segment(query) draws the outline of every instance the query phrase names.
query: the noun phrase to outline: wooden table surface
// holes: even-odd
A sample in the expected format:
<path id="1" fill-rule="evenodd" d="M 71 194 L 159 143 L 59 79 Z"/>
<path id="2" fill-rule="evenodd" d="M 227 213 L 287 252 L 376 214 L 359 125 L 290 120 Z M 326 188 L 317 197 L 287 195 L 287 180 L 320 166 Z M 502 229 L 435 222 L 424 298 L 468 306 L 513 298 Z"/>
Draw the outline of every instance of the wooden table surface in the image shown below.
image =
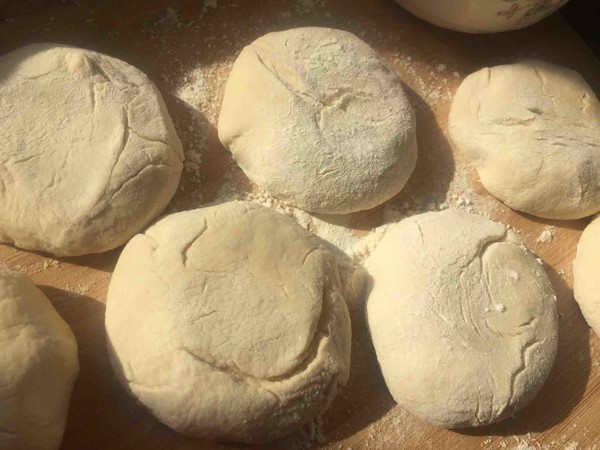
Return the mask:
<path id="1" fill-rule="evenodd" d="M 333 449 L 470 448 L 600 448 L 600 342 L 586 325 L 572 296 L 572 266 L 577 241 L 588 220 L 562 222 L 542 220 L 513 212 L 489 197 L 448 141 L 446 125 L 451 96 L 465 75 L 484 66 L 508 62 L 525 57 L 537 57 L 579 70 L 598 94 L 600 90 L 600 63 L 558 13 L 527 30 L 491 35 L 467 35 L 440 29 L 416 19 L 389 0 L 276 0 L 266 1 L 186 0 L 30 1 L 0 1 L 0 54 L 31 42 L 51 41 L 90 48 L 123 59 L 145 71 L 161 90 L 183 140 L 187 159 L 201 164 L 187 168 L 170 211 L 198 207 L 213 201 L 223 184 L 233 176 L 243 178 L 217 140 L 215 126 L 223 85 L 232 62 L 244 44 L 269 31 L 309 25 L 327 26 L 351 30 L 377 49 L 402 76 L 418 116 L 419 164 L 405 192 L 390 202 L 400 206 L 408 200 L 422 204 L 443 198 L 454 180 L 462 176 L 471 183 L 466 193 L 486 201 L 488 214 L 520 231 L 525 243 L 542 258 L 558 296 L 560 343 L 556 363 L 544 387 L 530 405 L 510 419 L 494 426 L 458 431 L 445 430 L 418 420 L 396 405 L 384 386 L 367 333 L 360 303 L 350 309 L 354 326 L 351 380 L 325 416 L 322 428 L 325 442 L 309 442 L 300 433 L 259 449 L 329 448 Z M 0 267 L 27 272 L 73 329 L 78 341 L 81 370 L 74 390 L 63 445 L 64 450 L 121 449 L 218 449 L 246 447 L 209 443 L 181 436 L 161 424 L 123 392 L 112 373 L 105 348 L 104 312 L 107 287 L 120 250 L 97 255 L 61 259 L 0 245 Z M 182 104 L 174 94 L 181 86 L 194 83 L 199 73 L 203 74 L 204 103 L 196 107 Z M 350 216 L 346 222 L 358 235 L 383 222 L 384 207 Z M 557 226 L 552 243 L 536 242 L 547 225 Z M 254 190 L 247 181 L 239 183 L 239 190 Z"/>

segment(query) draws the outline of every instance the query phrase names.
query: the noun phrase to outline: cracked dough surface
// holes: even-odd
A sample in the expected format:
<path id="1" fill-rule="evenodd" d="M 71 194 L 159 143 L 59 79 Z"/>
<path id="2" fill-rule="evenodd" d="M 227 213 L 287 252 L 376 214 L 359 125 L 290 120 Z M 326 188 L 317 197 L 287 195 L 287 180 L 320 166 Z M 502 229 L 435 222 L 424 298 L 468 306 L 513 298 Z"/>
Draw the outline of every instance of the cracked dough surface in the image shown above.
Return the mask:
<path id="1" fill-rule="evenodd" d="M 242 50 L 233 67 L 226 85 L 218 126 L 219 138 L 249 178 L 270 194 L 291 202 L 305 210 L 322 213 L 348 213 L 372 208 L 384 202 L 401 191 L 415 167 L 417 155 L 415 115 L 404 92 L 400 78 L 367 44 L 349 32 L 324 28 L 298 28 L 264 35 Z"/>
<path id="2" fill-rule="evenodd" d="M 540 217 L 554 219 L 575 219 L 591 215 L 600 210 L 600 103 L 591 88 L 578 73 L 566 68 L 537 60 L 527 60 L 519 63 L 481 69 L 467 77 L 456 92 L 449 118 L 450 135 L 456 146 L 476 168 L 482 183 L 490 193 L 512 208 Z"/>
<path id="3" fill-rule="evenodd" d="M 577 254 L 573 265 L 574 293 L 575 298 L 586 320 L 596 333 L 600 335 L 600 220 L 597 216 L 585 229 L 580 238 L 577 248 Z"/>
<path id="4" fill-rule="evenodd" d="M 252 203 L 233 202 L 216 206 L 170 215 L 135 237 L 126 246 L 118 262 L 109 287 L 106 315 L 107 334 L 112 365 L 121 383 L 162 422 L 179 432 L 208 439 L 247 442 L 261 442 L 277 438 L 313 421 L 325 412 L 338 390 L 348 379 L 350 358 L 350 320 L 341 290 L 336 258 L 320 241 L 289 218 Z"/>
<path id="5" fill-rule="evenodd" d="M 45 251 L 59 255 L 76 255 L 106 251 L 124 243 L 153 219 L 164 209 L 176 190 L 181 172 L 183 156 L 181 145 L 160 94 L 150 80 L 139 70 L 119 60 L 87 50 L 50 44 L 33 44 L 0 56 L 0 214 L 0 242 L 11 243 L 22 248 Z"/>
<path id="6" fill-rule="evenodd" d="M 450 428 L 486 425 L 502 420 L 529 403 L 544 382 L 552 366 L 557 349 L 557 324 L 556 299 L 551 285 L 541 265 L 527 252 L 516 235 L 502 225 L 480 216 L 449 210 L 418 215 L 391 226 L 367 261 L 367 269 L 372 277 L 371 291 L 367 301 L 367 319 L 378 359 L 387 385 L 395 400 L 415 415 L 435 424 Z"/>
<path id="7" fill-rule="evenodd" d="M 60 447 L 66 422 L 72 389 L 79 370 L 76 341 L 70 328 L 59 315 L 45 295 L 23 274 L 0 272 L 0 450 L 56 450 Z"/>

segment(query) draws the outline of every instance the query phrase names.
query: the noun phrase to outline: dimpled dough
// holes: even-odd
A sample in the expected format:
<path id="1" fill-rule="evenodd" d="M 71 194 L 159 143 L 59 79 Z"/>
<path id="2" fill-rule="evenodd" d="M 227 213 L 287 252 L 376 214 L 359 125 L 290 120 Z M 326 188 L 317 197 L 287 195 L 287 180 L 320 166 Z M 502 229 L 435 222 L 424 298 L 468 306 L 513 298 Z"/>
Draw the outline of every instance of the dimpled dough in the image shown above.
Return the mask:
<path id="1" fill-rule="evenodd" d="M 219 137 L 249 178 L 266 191 L 313 213 L 348 213 L 375 207 L 397 194 L 405 185 L 415 166 L 417 155 L 415 117 L 397 74 L 382 61 L 374 50 L 355 36 L 345 31 L 322 28 L 299 28 L 265 35 L 243 49 L 233 67 L 226 85 L 218 127 Z"/>
<path id="2" fill-rule="evenodd" d="M 106 313 L 106 324 L 112 365 L 121 383 L 161 421 L 181 433 L 210 439 L 247 442 L 261 442 L 277 438 L 315 420 L 327 409 L 338 389 L 348 379 L 350 355 L 350 330 L 349 317 L 341 291 L 336 259 L 321 242 L 290 219 L 261 206 L 244 202 L 234 202 L 168 216 L 129 242 L 119 260 L 110 284 Z"/>
<path id="3" fill-rule="evenodd" d="M 535 60 L 527 60 L 520 63 L 481 69 L 465 79 L 455 95 L 449 118 L 450 135 L 455 144 L 473 164 L 487 190 L 510 207 L 539 217 L 555 219 L 577 219 L 600 211 L 600 103 L 590 87 L 578 73 L 566 68 Z"/>
<path id="4" fill-rule="evenodd" d="M 526 252 L 517 236 L 502 225 L 476 215 L 447 210 L 412 217 L 390 227 L 367 261 L 367 269 L 372 277 L 371 291 L 367 303 L 367 319 L 377 356 L 387 385 L 395 400 L 416 415 L 432 423 L 450 428 L 486 425 L 502 420 L 529 403 L 544 382 L 552 366 L 557 349 L 556 298 L 546 274 L 534 258 Z"/>
<path id="5" fill-rule="evenodd" d="M 182 148 L 160 95 L 149 79 L 137 69 L 119 60 L 90 51 L 50 44 L 35 44 L 24 47 L 0 57 L 0 218 L 0 242 L 11 243 L 23 248 L 50 252 L 59 255 L 76 255 L 106 251 L 124 243 L 153 219 L 163 210 L 176 190 L 182 168 Z"/>
<path id="6" fill-rule="evenodd" d="M 574 289 L 574 295 L 586 320 L 596 333 L 600 334 L 600 220 L 597 216 L 585 229 L 581 236 L 580 240 L 577 247 L 577 254 L 573 265 Z"/>
<path id="7" fill-rule="evenodd" d="M 43 293 L 23 274 L 0 272 L 0 450 L 57 450 L 60 446 L 65 426 L 72 388 L 78 373 L 77 344 L 71 330 L 58 314 Z"/>

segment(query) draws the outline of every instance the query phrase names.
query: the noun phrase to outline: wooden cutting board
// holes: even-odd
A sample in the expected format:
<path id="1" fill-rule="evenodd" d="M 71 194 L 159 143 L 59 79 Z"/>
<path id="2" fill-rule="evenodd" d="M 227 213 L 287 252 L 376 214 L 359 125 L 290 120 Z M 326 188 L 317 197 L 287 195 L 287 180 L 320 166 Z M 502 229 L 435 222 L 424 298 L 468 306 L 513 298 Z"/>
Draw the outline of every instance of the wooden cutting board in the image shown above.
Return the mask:
<path id="1" fill-rule="evenodd" d="M 513 212 L 490 198 L 448 142 L 446 123 L 452 94 L 466 75 L 484 66 L 509 62 L 525 57 L 536 57 L 577 69 L 600 94 L 600 63 L 559 14 L 525 30 L 493 35 L 467 35 L 440 29 L 416 19 L 389 0 L 280 0 L 274 1 L 178 0 L 38 1 L 0 2 L 0 54 L 31 42 L 50 41 L 92 48 L 122 59 L 145 71 L 161 90 L 182 137 L 188 160 L 196 162 L 187 169 L 170 211 L 198 207 L 214 200 L 223 185 L 238 177 L 238 189 L 250 191 L 254 189 L 235 168 L 227 152 L 217 142 L 215 126 L 223 86 L 232 61 L 246 43 L 269 31 L 309 25 L 328 26 L 352 31 L 377 49 L 404 78 L 418 117 L 419 163 L 405 193 L 393 200 L 391 204 L 437 201 L 455 178 L 464 177 L 469 183 L 464 194 L 484 199 L 492 217 L 513 226 L 543 260 L 558 296 L 560 339 L 557 361 L 544 387 L 530 405 L 500 425 L 450 432 L 423 422 L 396 406 L 384 385 L 367 335 L 361 306 L 352 308 L 353 328 L 352 374 L 348 385 L 325 416 L 322 428 L 325 442 L 308 442 L 300 433 L 260 449 L 329 448 L 333 449 L 470 448 L 595 448 L 600 445 L 600 341 L 588 328 L 573 299 L 571 267 L 578 239 L 588 220 L 559 222 L 542 220 Z M 81 371 L 74 390 L 63 446 L 65 450 L 118 449 L 218 449 L 246 447 L 207 443 L 181 436 L 161 424 L 125 394 L 114 378 L 107 359 L 103 321 L 107 288 L 120 249 L 97 255 L 59 259 L 0 245 L 0 267 L 29 273 L 73 329 L 78 341 Z M 383 221 L 383 207 L 350 216 L 346 223 L 360 235 Z M 198 111 L 181 104 L 172 93 L 196 82 L 204 96 Z M 540 243 L 537 237 L 550 225 L 556 226 L 553 242 Z"/>

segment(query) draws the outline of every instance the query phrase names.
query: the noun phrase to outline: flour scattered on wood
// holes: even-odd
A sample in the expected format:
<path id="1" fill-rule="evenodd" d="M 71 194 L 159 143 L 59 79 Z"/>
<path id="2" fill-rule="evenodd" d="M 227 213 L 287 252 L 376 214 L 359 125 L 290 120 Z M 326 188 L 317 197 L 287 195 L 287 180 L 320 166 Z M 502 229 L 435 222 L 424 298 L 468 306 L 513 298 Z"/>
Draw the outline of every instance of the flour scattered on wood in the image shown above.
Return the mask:
<path id="1" fill-rule="evenodd" d="M 218 0 L 204 0 L 203 11 L 204 12 L 206 12 L 209 8 L 213 9 L 217 9 L 218 7 Z"/>
<path id="2" fill-rule="evenodd" d="M 91 286 L 79 283 L 75 285 L 67 284 L 64 285 L 63 288 L 70 296 L 75 297 L 80 297 L 84 296 L 90 291 L 91 287 Z"/>
<path id="3" fill-rule="evenodd" d="M 45 259 L 42 266 L 43 270 L 47 270 L 52 267 L 56 267 L 59 266 L 60 262 L 61 261 L 52 258 L 48 258 L 46 259 Z"/>
<path id="4" fill-rule="evenodd" d="M 547 226 L 540 234 L 537 239 L 538 244 L 539 243 L 548 243 L 552 242 L 555 236 L 555 227 L 553 226 Z"/>
<path id="5" fill-rule="evenodd" d="M 412 89 L 428 104 L 433 107 L 452 99 L 452 94 L 449 87 L 449 81 L 443 74 L 447 68 L 446 64 L 440 63 L 433 66 L 429 66 L 424 63 L 419 63 L 413 60 L 412 56 L 399 53 L 392 54 L 392 63 L 399 73 L 403 81 Z"/>

